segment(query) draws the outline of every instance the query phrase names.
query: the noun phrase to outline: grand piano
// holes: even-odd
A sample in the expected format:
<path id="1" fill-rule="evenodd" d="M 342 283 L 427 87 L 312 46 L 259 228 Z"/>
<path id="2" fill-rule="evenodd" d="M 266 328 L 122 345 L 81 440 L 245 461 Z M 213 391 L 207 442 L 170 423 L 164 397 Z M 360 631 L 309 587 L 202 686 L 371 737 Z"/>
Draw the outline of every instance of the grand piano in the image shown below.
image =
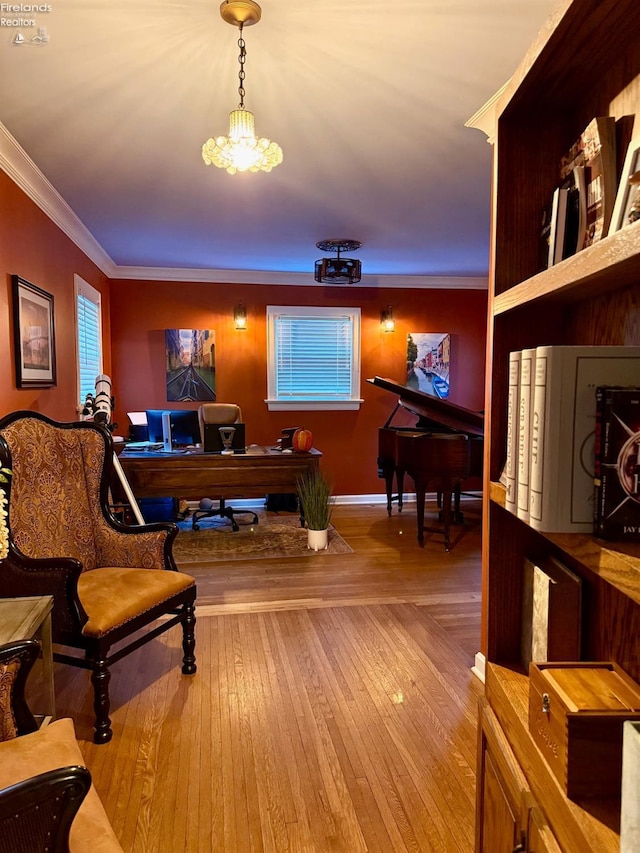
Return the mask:
<path id="1" fill-rule="evenodd" d="M 450 528 L 452 521 L 462 522 L 459 502 L 461 486 L 465 479 L 482 475 L 484 415 L 415 389 L 400 385 L 388 379 L 377 376 L 366 381 L 398 396 L 398 402 L 383 427 L 379 428 L 378 449 L 378 474 L 386 480 L 387 510 L 390 516 L 393 501 L 397 500 L 401 512 L 404 478 L 405 472 L 414 480 L 416 494 L 418 540 L 420 547 L 424 547 L 424 521 L 425 493 L 429 486 L 438 492 L 446 551 L 451 549 Z M 413 427 L 393 427 L 390 422 L 401 407 L 419 418 Z M 397 495 L 393 494 L 394 478 L 397 485 Z M 452 510 L 452 498 L 456 502 Z"/>

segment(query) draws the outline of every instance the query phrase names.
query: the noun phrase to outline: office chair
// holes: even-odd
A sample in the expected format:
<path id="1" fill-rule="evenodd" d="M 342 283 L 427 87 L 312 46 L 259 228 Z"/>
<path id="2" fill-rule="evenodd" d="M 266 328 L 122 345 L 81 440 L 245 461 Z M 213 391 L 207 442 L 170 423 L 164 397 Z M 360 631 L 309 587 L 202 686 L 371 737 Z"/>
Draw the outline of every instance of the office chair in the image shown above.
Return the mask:
<path id="1" fill-rule="evenodd" d="M 208 403 L 200 406 L 198 412 L 202 445 L 205 445 L 205 424 L 228 425 L 242 422 L 241 408 L 237 404 L 219 403 Z M 205 518 L 214 517 L 224 517 L 231 521 L 233 531 L 238 531 L 239 528 L 233 515 L 248 514 L 253 516 L 253 523 L 258 523 L 258 516 L 250 510 L 235 510 L 231 507 L 226 506 L 224 497 L 217 498 L 205 498 L 201 500 L 199 509 L 194 511 L 192 518 L 192 530 L 199 530 L 199 521 Z M 214 501 L 217 501 L 217 506 L 213 506 Z"/>

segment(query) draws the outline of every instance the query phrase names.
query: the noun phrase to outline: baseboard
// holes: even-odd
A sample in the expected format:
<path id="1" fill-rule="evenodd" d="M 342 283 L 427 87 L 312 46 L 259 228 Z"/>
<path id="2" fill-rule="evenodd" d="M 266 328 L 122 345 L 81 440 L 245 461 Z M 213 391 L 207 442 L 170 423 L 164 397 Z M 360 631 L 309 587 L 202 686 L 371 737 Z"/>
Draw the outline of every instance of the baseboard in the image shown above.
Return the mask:
<path id="1" fill-rule="evenodd" d="M 478 651 L 475 656 L 475 661 L 474 665 L 471 670 L 473 674 L 477 676 L 484 685 L 485 681 L 485 675 L 486 659 L 484 654 Z"/>
<path id="2" fill-rule="evenodd" d="M 387 499 L 385 494 L 367 494 L 363 495 L 343 495 L 335 496 L 335 505 L 355 505 L 368 506 L 381 505 L 386 507 Z M 257 509 L 264 508 L 265 498 L 239 499 L 234 499 L 229 502 L 235 507 L 239 508 Z M 461 501 L 482 499 L 482 491 L 477 492 L 466 492 L 461 495 Z M 403 494 L 403 505 L 415 504 L 415 493 Z M 426 501 L 436 501 L 436 493 L 432 492 L 426 494 Z M 198 509 L 198 501 L 188 501 L 190 509 Z"/>

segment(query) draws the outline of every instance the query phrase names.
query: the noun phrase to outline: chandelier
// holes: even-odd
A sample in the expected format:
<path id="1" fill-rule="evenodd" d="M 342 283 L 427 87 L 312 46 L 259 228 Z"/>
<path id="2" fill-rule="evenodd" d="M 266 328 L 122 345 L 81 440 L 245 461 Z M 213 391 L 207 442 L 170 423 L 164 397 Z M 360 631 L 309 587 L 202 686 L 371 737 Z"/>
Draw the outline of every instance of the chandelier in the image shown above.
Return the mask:
<path id="1" fill-rule="evenodd" d="M 245 108 L 244 102 L 245 90 L 244 86 L 245 74 L 246 49 L 243 37 L 243 27 L 257 23 L 261 17 L 261 7 L 252 0 L 224 0 L 219 9 L 224 21 L 239 27 L 240 33 L 238 44 L 240 51 L 238 59 L 240 65 L 238 90 L 240 97 L 238 109 L 231 111 L 229 135 L 209 139 L 203 144 L 202 155 L 206 164 L 226 169 L 230 173 L 249 171 L 269 171 L 283 161 L 283 151 L 277 143 L 265 138 L 256 138 L 253 113 Z"/>
<path id="2" fill-rule="evenodd" d="M 321 258 L 315 262 L 315 272 L 314 277 L 317 282 L 338 283 L 358 283 L 361 279 L 361 261 L 354 259 L 341 257 L 341 251 L 355 251 L 362 245 L 359 241 L 331 239 L 317 242 L 316 247 L 322 251 L 330 251 L 337 252 L 337 258 Z"/>

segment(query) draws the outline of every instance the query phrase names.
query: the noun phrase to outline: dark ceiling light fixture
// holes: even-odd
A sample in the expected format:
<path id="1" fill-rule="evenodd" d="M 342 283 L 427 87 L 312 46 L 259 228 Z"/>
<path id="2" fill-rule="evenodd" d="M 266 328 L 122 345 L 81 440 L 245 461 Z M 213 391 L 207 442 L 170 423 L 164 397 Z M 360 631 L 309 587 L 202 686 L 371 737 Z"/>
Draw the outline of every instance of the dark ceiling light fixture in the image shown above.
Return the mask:
<path id="1" fill-rule="evenodd" d="M 337 252 L 337 258 L 321 258 L 315 262 L 315 272 L 314 277 L 317 282 L 336 283 L 345 283 L 352 284 L 361 281 L 361 262 L 356 259 L 341 257 L 341 252 L 351 252 L 357 250 L 363 244 L 354 240 L 331 239 L 317 242 L 316 247 L 322 251 Z"/>

